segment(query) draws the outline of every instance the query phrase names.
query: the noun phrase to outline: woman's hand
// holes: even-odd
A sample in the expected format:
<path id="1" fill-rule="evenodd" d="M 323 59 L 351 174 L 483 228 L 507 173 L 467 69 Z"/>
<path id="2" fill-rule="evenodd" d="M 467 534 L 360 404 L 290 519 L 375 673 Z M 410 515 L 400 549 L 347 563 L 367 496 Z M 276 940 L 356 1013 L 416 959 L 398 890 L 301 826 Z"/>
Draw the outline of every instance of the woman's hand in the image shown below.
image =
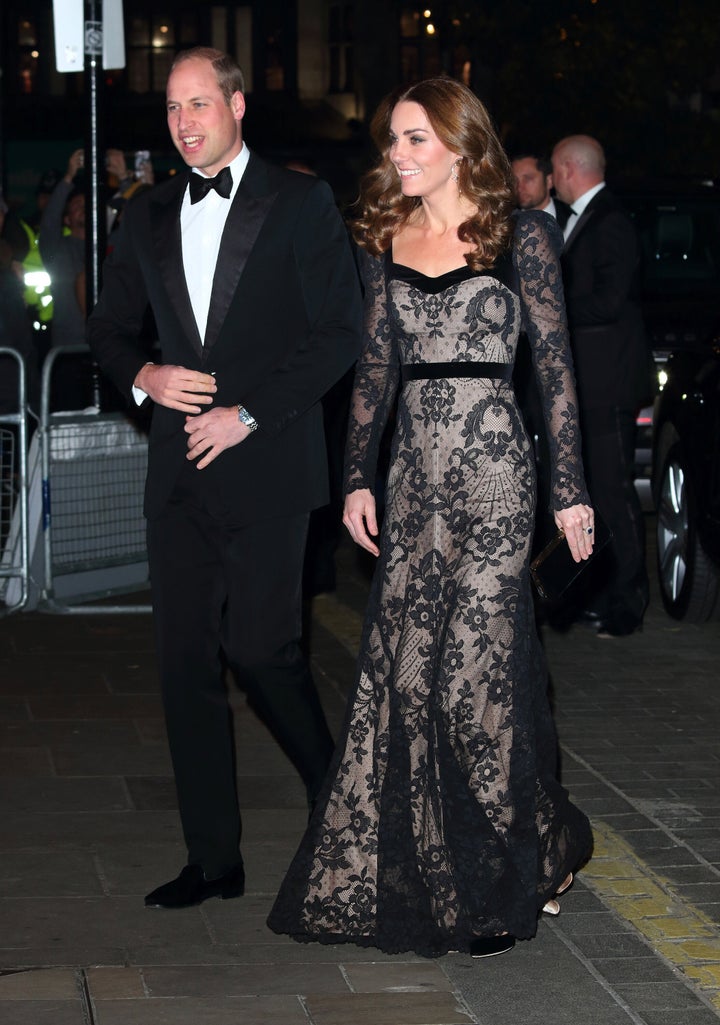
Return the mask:
<path id="1" fill-rule="evenodd" d="M 343 522 L 354 541 L 375 556 L 379 556 L 379 549 L 369 535 L 377 536 L 378 532 L 376 513 L 376 503 L 372 492 L 368 489 L 359 489 L 350 493 L 346 496 L 343 516 Z"/>
<path id="2" fill-rule="evenodd" d="M 575 562 L 579 562 L 588 558 L 592 552 L 594 541 L 594 513 L 592 507 L 582 504 L 577 504 L 566 509 L 555 511 L 554 516 L 555 523 L 564 534 Z"/>

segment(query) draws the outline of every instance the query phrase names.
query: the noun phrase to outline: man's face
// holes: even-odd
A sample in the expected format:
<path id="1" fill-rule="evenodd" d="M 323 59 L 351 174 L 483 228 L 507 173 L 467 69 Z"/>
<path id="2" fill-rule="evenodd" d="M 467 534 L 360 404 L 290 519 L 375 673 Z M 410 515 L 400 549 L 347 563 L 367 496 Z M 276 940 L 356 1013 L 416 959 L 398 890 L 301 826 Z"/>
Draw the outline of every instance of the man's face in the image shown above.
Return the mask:
<path id="1" fill-rule="evenodd" d="M 544 174 L 537 166 L 535 159 L 531 157 L 516 160 L 512 162 L 512 169 L 515 180 L 518 203 L 521 209 L 541 209 L 548 203 L 550 190 L 553 181 L 552 176 Z"/>
<path id="2" fill-rule="evenodd" d="M 76 195 L 68 202 L 65 213 L 65 221 L 70 230 L 72 235 L 76 237 L 84 237 L 85 229 L 85 198 L 81 195 Z"/>
<path id="3" fill-rule="evenodd" d="M 244 98 L 241 92 L 234 93 L 228 106 L 218 85 L 211 63 L 204 59 L 189 59 L 178 66 L 170 75 L 167 87 L 167 115 L 168 127 L 174 144 L 187 164 L 202 171 L 212 177 L 235 158 L 242 148 L 241 123 L 245 108 Z"/>

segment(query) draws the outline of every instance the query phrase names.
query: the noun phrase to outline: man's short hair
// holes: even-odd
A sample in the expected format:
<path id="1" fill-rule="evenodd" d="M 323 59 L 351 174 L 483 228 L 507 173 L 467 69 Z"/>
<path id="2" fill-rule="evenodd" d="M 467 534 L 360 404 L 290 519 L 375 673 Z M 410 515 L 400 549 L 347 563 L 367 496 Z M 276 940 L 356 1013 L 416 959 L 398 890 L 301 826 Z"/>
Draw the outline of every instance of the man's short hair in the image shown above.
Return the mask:
<path id="1" fill-rule="evenodd" d="M 543 156 L 539 156 L 535 153 L 530 153 L 524 152 L 512 156 L 511 162 L 513 162 L 525 159 L 530 159 L 534 160 L 537 168 L 546 177 L 552 174 L 552 164 L 549 158 Z"/>
<path id="2" fill-rule="evenodd" d="M 171 66 L 170 73 L 174 71 L 177 66 L 189 60 L 205 60 L 211 63 L 219 87 L 228 106 L 235 92 L 244 93 L 245 89 L 244 77 L 241 69 L 234 59 L 228 54 L 215 48 L 199 46 L 178 53 Z"/>

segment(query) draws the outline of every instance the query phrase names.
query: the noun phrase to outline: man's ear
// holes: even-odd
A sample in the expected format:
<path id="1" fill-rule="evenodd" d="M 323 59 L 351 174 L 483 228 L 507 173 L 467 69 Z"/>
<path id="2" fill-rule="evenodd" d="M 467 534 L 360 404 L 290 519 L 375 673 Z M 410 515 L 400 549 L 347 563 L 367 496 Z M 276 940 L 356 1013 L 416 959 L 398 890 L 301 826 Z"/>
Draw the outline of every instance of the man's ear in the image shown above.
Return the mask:
<path id="1" fill-rule="evenodd" d="M 230 106 L 234 116 L 237 121 L 241 121 L 244 116 L 245 110 L 245 101 L 243 93 L 237 90 L 232 96 L 230 102 Z"/>

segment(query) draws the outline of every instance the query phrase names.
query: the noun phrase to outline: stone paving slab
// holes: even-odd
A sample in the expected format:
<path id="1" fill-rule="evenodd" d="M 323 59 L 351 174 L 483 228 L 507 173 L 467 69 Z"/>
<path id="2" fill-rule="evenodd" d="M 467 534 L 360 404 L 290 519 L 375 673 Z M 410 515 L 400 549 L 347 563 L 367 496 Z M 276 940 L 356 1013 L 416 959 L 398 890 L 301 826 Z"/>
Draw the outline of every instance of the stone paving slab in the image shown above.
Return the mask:
<path id="1" fill-rule="evenodd" d="M 3 1025 L 39 1025 L 46 1022 L 56 1025 L 87 1025 L 88 1018 L 81 1000 L 77 999 L 73 1001 L 43 1000 L 29 1000 L 15 1001 L 2 1007 L 3 1015 Z"/>
<path id="2" fill-rule="evenodd" d="M 48 1000 L 71 1001 L 80 999 L 80 990 L 77 970 L 71 969 L 44 969 L 40 970 L 8 973 L 0 975 L 0 1001 L 19 1000 Z"/>
<path id="3" fill-rule="evenodd" d="M 446 991 L 451 989 L 451 985 L 446 975 L 437 964 L 392 962 L 384 964 L 371 963 L 349 964 L 343 966 L 344 977 L 354 993 L 368 993 L 381 991 L 406 992 Z"/>
<path id="4" fill-rule="evenodd" d="M 262 996 L 264 997 L 188 998 L 180 1000 L 169 998 L 134 1000 L 100 1000 L 94 1003 L 94 1025 L 240 1025 L 308 1025 L 308 1018 L 298 996 Z"/>
<path id="5" fill-rule="evenodd" d="M 339 997 L 316 994 L 309 994 L 304 1001 L 313 1025 L 365 1025 L 369 1022 L 379 1025 L 471 1025 L 472 1016 L 451 993 L 406 993 L 398 994 L 376 993 L 366 994 L 351 994 Z"/>

